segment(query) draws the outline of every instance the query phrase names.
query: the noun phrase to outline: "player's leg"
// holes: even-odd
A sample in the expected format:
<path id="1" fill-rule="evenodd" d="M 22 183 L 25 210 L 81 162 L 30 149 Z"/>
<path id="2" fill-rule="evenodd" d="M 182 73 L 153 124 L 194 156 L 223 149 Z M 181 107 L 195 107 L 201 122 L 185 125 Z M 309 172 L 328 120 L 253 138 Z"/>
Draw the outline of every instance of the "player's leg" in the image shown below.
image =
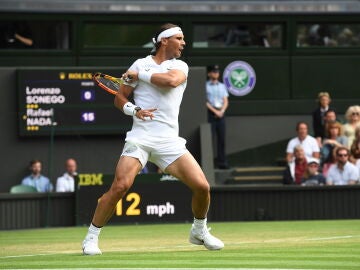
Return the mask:
<path id="1" fill-rule="evenodd" d="M 108 221 L 112 216 L 115 210 L 116 205 L 121 198 L 125 195 L 128 190 L 132 185 L 136 176 L 142 168 L 141 163 L 136 159 L 132 157 L 121 156 L 116 167 L 115 176 L 114 180 L 109 190 L 104 194 L 102 196 L 99 201 L 92 220 L 92 224 L 98 227 L 103 227 Z"/>
<path id="2" fill-rule="evenodd" d="M 100 233 L 101 229 L 108 221 L 112 216 L 114 212 L 117 202 L 125 195 L 128 190 L 132 185 L 135 178 L 139 171 L 141 170 L 142 166 L 138 159 L 131 157 L 125 156 L 121 156 L 117 164 L 115 174 L 114 180 L 109 190 L 102 196 L 98 202 L 92 221 L 87 234 L 83 243 L 83 254 L 88 255 L 97 255 L 102 253 L 98 247 L 98 237 Z"/>
<path id="3" fill-rule="evenodd" d="M 189 241 L 194 244 L 203 245 L 208 249 L 213 250 L 217 250 L 223 248 L 224 246 L 223 242 L 209 233 L 209 229 L 207 227 L 207 214 L 210 203 L 210 188 L 207 180 L 200 166 L 191 154 L 187 152 L 177 159 L 167 167 L 165 171 L 179 179 L 191 189 L 192 193 L 192 209 L 194 216 L 194 222 L 191 229 Z"/>
<path id="4" fill-rule="evenodd" d="M 196 218 L 201 219 L 206 218 L 209 207 L 210 201 L 210 188 L 205 176 L 202 170 L 192 155 L 189 152 L 184 154 L 167 167 L 165 171 L 179 179 L 191 189 L 193 195 L 192 198 L 192 209 L 193 213 Z"/>

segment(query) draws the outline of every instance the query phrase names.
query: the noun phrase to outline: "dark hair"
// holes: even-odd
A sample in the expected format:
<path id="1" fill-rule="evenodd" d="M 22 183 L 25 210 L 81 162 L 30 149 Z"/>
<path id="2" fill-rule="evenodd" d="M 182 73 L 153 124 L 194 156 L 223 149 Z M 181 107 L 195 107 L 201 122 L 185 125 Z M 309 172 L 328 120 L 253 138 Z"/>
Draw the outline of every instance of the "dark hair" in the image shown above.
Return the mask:
<path id="1" fill-rule="evenodd" d="M 175 27 L 179 27 L 180 26 L 170 23 L 166 23 L 162 25 L 161 25 L 159 29 L 155 34 L 153 38 L 154 38 L 155 42 L 154 44 L 154 48 L 152 50 L 150 54 L 152 55 L 156 55 L 156 53 L 160 47 L 161 46 L 161 42 L 157 42 L 157 39 L 160 33 L 168 29 Z"/>
<path id="2" fill-rule="evenodd" d="M 41 163 L 42 162 L 38 159 L 34 159 L 29 162 L 29 166 L 31 167 L 35 164 L 37 163 Z"/>
<path id="3" fill-rule="evenodd" d="M 325 113 L 324 115 L 326 116 L 327 114 L 332 112 L 336 114 L 336 111 L 333 109 L 328 109 Z"/>
<path id="4" fill-rule="evenodd" d="M 297 123 L 296 126 L 296 131 L 300 130 L 299 129 L 299 126 L 303 124 L 306 125 L 307 129 L 308 128 L 308 124 L 305 122 L 301 121 Z"/>
<path id="5" fill-rule="evenodd" d="M 343 146 L 339 146 L 341 147 L 337 147 L 336 150 L 335 154 L 338 155 L 340 151 L 346 151 L 348 156 L 350 155 L 350 152 L 348 148 Z"/>

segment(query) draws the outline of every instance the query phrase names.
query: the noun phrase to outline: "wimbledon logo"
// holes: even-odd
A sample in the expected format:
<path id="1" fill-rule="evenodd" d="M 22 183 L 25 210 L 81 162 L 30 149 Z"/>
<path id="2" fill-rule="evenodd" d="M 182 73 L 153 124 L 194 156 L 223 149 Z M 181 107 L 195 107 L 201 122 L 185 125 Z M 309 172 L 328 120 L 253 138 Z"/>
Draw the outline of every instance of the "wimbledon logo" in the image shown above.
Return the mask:
<path id="1" fill-rule="evenodd" d="M 252 91 L 255 85 L 256 81 L 256 76 L 255 72 L 251 66 L 247 63 L 243 61 L 234 61 L 227 66 L 224 71 L 223 76 L 223 80 L 229 92 L 234 95 L 238 96 L 242 96 L 246 95 Z"/>

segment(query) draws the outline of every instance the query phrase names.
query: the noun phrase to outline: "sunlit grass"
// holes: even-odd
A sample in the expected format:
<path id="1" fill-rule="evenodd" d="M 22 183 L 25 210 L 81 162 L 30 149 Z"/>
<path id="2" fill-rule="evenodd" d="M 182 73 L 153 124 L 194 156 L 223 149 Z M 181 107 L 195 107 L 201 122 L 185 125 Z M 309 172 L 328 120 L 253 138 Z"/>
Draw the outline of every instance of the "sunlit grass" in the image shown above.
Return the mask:
<path id="1" fill-rule="evenodd" d="M 360 220 L 328 221 L 268 222 L 233 222 L 208 224 L 212 227 L 212 233 L 222 239 L 226 247 L 220 251 L 208 251 L 202 246 L 196 246 L 188 243 L 189 224 L 137 225 L 115 226 L 105 226 L 100 238 L 100 247 L 104 254 L 100 256 L 81 256 L 81 243 L 88 228 L 82 227 L 38 229 L 30 230 L 0 231 L 0 268 L 6 269 L 53 268 L 218 268 L 222 268 L 325 269 L 360 269 Z"/>

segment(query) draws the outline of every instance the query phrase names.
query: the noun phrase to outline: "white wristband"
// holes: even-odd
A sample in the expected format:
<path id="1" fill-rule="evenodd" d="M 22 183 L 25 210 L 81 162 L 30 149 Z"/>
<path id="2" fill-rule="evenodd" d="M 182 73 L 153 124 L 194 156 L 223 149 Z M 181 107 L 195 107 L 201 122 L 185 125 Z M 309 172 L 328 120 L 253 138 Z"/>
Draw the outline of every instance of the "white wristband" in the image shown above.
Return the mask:
<path id="1" fill-rule="evenodd" d="M 153 73 L 154 72 L 140 71 L 139 70 L 138 76 L 139 80 L 141 80 L 150 84 L 151 82 L 151 77 Z"/>
<path id="2" fill-rule="evenodd" d="M 130 102 L 128 102 L 124 104 L 123 109 L 124 114 L 132 116 L 136 114 L 136 112 L 135 108 L 137 108 L 137 106 L 136 106 Z"/>

